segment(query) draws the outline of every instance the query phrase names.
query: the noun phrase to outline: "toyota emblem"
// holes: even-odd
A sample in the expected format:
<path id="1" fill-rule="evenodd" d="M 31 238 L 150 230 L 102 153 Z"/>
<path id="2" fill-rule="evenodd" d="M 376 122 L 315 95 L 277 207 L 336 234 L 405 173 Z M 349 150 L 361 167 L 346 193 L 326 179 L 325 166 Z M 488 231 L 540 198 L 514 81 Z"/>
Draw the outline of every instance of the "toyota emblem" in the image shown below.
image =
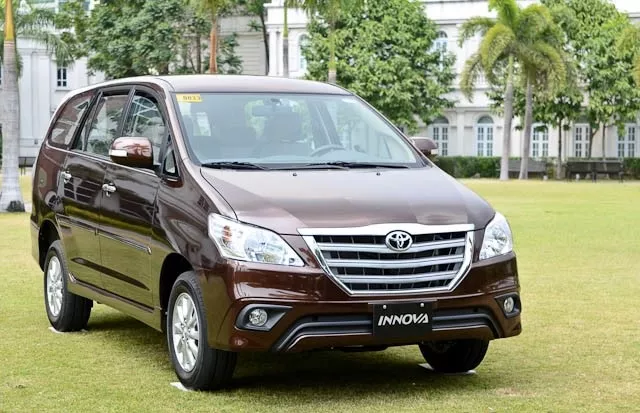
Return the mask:
<path id="1" fill-rule="evenodd" d="M 386 246 L 391 250 L 400 252 L 407 251 L 412 245 L 413 241 L 412 236 L 408 233 L 404 231 L 393 231 L 386 236 L 385 241 Z"/>

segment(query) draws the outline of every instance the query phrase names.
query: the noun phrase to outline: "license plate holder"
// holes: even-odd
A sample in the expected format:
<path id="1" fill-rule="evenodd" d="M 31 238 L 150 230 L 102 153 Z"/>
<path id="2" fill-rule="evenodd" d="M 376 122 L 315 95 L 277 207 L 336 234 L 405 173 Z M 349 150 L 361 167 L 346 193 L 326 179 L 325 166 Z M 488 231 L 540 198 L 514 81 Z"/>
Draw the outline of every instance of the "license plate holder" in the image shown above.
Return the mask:
<path id="1" fill-rule="evenodd" d="M 397 338 L 419 336 L 423 335 L 432 331 L 433 302 L 414 302 L 410 303 L 373 304 L 373 333 L 375 337 L 392 338 Z"/>

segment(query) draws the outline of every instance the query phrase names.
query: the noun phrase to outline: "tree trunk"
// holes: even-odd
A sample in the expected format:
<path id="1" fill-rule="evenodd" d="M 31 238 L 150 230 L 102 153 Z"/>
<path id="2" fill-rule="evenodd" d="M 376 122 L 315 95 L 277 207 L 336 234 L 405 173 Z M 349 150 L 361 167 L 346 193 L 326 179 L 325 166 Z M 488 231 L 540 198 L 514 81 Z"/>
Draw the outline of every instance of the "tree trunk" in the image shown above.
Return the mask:
<path id="1" fill-rule="evenodd" d="M 597 128 L 591 128 L 592 131 L 591 132 L 589 139 L 589 144 L 588 159 L 591 159 L 592 155 L 593 147 L 593 141 L 594 137 L 597 132 Z"/>
<path id="2" fill-rule="evenodd" d="M 605 149 L 606 133 L 606 125 L 603 125 L 602 142 L 601 146 L 602 152 L 602 159 L 604 160 L 606 157 Z"/>
<path id="3" fill-rule="evenodd" d="M 509 179 L 509 164 L 511 137 L 513 114 L 514 87 L 513 80 L 513 58 L 510 56 L 507 71 L 507 81 L 504 102 L 504 118 L 503 139 L 501 163 L 500 176 L 500 180 L 505 181 Z"/>
<path id="4" fill-rule="evenodd" d="M 211 21 L 212 25 L 210 33 L 210 39 L 209 46 L 210 52 L 209 71 L 211 74 L 215 74 L 218 72 L 217 67 L 217 16 L 213 16 Z"/>
<path id="5" fill-rule="evenodd" d="M 289 41 L 288 18 L 288 13 L 287 0 L 285 0 L 284 9 L 284 18 L 283 41 L 283 76 L 288 79 L 289 76 Z"/>
<path id="6" fill-rule="evenodd" d="M 2 146 L 2 184 L 0 198 L 0 212 L 24 212 L 24 204 L 19 183 L 19 141 L 20 133 L 19 122 L 20 118 L 18 81 L 16 51 L 16 45 L 13 26 L 13 12 L 12 1 L 7 1 L 5 11 L 6 15 L 5 22 L 4 59 L 2 67 L 4 71 L 3 82 L 3 97 L 0 101 L 0 123 L 3 127 Z"/>
<path id="7" fill-rule="evenodd" d="M 533 116 L 533 89 L 531 80 L 528 78 L 527 83 L 526 100 L 525 117 L 524 138 L 523 143 L 521 165 L 519 179 L 528 179 L 528 166 L 531 136 Z"/>
<path id="8" fill-rule="evenodd" d="M 199 74 L 203 73 L 202 72 L 202 40 L 200 35 L 199 33 L 196 37 L 196 60 L 197 58 L 196 67 L 196 72 Z"/>
<path id="9" fill-rule="evenodd" d="M 330 53 L 329 57 L 328 68 L 328 83 L 333 84 L 337 84 L 337 72 L 336 51 L 336 47 L 335 30 L 330 26 L 330 31 L 328 36 Z"/>
<path id="10" fill-rule="evenodd" d="M 558 128 L 559 132 L 558 135 L 558 156 L 556 162 L 556 179 L 563 179 L 562 172 L 562 131 L 563 123 L 561 119 L 558 124 Z"/>
<path id="11" fill-rule="evenodd" d="M 261 14 L 260 17 L 261 25 L 262 29 L 264 46 L 265 50 L 265 55 L 266 59 L 265 64 L 265 75 L 269 75 L 269 69 L 270 55 L 269 42 L 264 15 Z"/>

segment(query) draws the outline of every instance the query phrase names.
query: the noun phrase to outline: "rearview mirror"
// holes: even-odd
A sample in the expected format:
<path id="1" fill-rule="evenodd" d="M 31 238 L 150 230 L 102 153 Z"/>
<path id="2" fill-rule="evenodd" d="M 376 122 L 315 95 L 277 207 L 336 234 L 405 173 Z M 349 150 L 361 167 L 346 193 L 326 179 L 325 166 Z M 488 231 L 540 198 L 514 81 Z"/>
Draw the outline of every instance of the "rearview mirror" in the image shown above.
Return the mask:
<path id="1" fill-rule="evenodd" d="M 411 140 L 415 147 L 426 156 L 430 156 L 437 155 L 438 147 L 435 141 L 429 138 L 425 137 L 411 137 Z"/>
<path id="2" fill-rule="evenodd" d="M 109 153 L 109 155 L 112 161 L 120 165 L 138 168 L 153 169 L 153 151 L 151 142 L 148 138 L 140 137 L 119 137 L 112 144 Z"/>

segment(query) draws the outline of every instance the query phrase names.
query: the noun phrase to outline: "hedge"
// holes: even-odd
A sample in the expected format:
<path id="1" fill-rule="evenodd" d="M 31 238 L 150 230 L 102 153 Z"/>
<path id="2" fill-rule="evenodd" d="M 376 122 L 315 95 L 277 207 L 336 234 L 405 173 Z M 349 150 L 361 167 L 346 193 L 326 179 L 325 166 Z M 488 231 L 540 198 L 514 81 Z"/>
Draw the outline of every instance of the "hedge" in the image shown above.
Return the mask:
<path id="1" fill-rule="evenodd" d="M 441 169 L 456 178 L 470 178 L 478 176 L 485 178 L 499 178 L 500 157 L 452 156 L 454 157 L 436 157 L 435 162 Z M 624 158 L 625 176 L 636 179 L 640 179 L 640 158 Z M 555 159 L 548 159 L 548 172 L 549 178 L 553 179 L 555 175 Z M 509 158 L 513 160 L 520 160 L 520 158 Z"/>

